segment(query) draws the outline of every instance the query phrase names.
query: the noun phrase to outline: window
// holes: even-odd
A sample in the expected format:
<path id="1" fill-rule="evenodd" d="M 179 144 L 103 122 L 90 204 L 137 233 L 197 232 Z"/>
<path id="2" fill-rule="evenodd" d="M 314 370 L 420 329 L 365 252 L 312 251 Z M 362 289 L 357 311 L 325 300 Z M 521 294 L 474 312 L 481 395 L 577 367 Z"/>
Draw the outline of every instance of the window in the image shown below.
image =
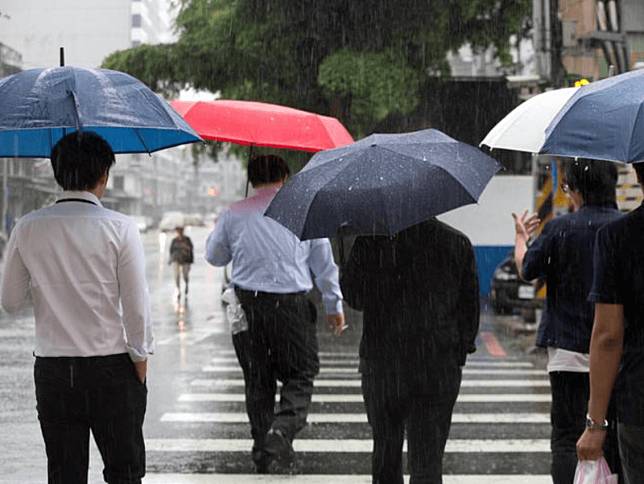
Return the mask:
<path id="1" fill-rule="evenodd" d="M 133 14 L 132 17 L 132 27 L 139 28 L 142 26 L 142 18 L 140 14 Z"/>
<path id="2" fill-rule="evenodd" d="M 114 190 L 124 190 L 124 184 L 125 186 L 124 180 L 124 176 L 114 176 L 113 181 L 113 186 Z"/>

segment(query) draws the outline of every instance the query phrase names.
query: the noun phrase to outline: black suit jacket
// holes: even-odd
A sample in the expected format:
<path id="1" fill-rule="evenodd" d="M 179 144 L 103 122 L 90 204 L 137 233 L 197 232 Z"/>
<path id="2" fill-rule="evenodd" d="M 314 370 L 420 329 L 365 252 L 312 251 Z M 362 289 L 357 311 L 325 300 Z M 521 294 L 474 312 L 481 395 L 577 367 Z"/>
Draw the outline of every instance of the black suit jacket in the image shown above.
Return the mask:
<path id="1" fill-rule="evenodd" d="M 363 333 L 359 354 L 367 368 L 398 370 L 425 382 L 429 381 L 437 368 L 446 365 L 464 364 L 467 354 L 475 351 L 475 340 L 479 326 L 479 290 L 476 264 L 471 243 L 465 235 L 443 223 L 433 219 L 405 230 L 394 237 L 357 237 L 341 279 L 343 295 L 348 305 L 364 312 Z"/>

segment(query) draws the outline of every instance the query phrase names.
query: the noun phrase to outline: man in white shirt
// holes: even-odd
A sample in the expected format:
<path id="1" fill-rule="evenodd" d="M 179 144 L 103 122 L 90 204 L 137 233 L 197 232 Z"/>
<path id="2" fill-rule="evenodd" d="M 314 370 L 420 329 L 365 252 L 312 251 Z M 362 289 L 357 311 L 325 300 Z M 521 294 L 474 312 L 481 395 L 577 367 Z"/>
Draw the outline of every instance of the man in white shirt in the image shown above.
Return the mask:
<path id="1" fill-rule="evenodd" d="M 232 205 L 219 220 L 207 242 L 206 259 L 211 265 L 224 266 L 232 261 L 232 283 L 248 321 L 248 330 L 233 335 L 233 342 L 246 382 L 246 405 L 254 441 L 252 457 L 259 473 L 270 472 L 274 461 L 284 468 L 293 464 L 292 440 L 305 425 L 313 388 L 313 381 L 319 370 L 315 307 L 305 295 L 313 288 L 313 280 L 322 293 L 328 324 L 337 335 L 344 331 L 344 319 L 337 267 L 334 262 L 330 244 L 327 239 L 301 241 L 284 227 L 263 214 L 289 173 L 287 164 L 278 156 L 266 155 L 251 159 L 248 168 L 249 180 L 256 191 L 255 195 Z M 280 404 L 275 411 L 276 380 L 282 381 Z"/>
<path id="2" fill-rule="evenodd" d="M 122 214 L 103 208 L 99 200 L 105 192 L 110 169 L 116 159 L 109 144 L 93 132 L 76 132 L 62 138 L 52 150 L 51 160 L 56 180 L 64 191 L 55 205 L 32 212 L 21 218 L 11 234 L 5 254 L 6 264 L 2 279 L 1 302 L 4 309 L 11 313 L 25 306 L 31 297 L 34 310 L 36 339 L 34 372 L 38 415 L 48 458 L 48 482 L 66 484 L 87 483 L 89 433 L 91 429 L 104 462 L 104 480 L 109 483 L 140 483 L 145 473 L 145 451 L 142 430 L 147 398 L 146 377 L 148 356 L 153 352 L 149 297 L 145 277 L 144 253 L 135 222 Z"/>

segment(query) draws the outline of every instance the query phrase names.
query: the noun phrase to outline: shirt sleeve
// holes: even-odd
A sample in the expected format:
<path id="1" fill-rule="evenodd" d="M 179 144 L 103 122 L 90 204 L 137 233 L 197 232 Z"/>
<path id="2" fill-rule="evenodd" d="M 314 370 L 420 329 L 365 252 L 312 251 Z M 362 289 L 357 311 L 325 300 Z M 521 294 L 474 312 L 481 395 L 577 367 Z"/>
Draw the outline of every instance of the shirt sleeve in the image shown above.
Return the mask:
<path id="1" fill-rule="evenodd" d="M 476 261 L 471 243 L 468 241 L 464 243 L 465 258 L 464 268 L 459 295 L 459 328 L 461 343 L 461 363 L 465 364 L 466 354 L 476 352 L 475 342 L 479 330 L 480 318 L 480 307 L 479 282 Z"/>
<path id="2" fill-rule="evenodd" d="M 225 266 L 232 261 L 232 252 L 227 231 L 228 224 L 229 212 L 225 212 L 216 224 L 214 230 L 208 237 L 206 244 L 206 252 L 205 257 L 208 263 L 214 266 Z"/>
<path id="3" fill-rule="evenodd" d="M 136 225 L 128 224 L 126 228 L 118 260 L 117 274 L 123 315 L 123 323 L 126 339 L 127 349 L 131 359 L 135 362 L 144 360 L 154 352 L 154 343 L 151 320 L 150 299 L 145 274 L 145 262 L 143 246 Z"/>
<path id="4" fill-rule="evenodd" d="M 542 232 L 537 238 L 529 247 L 524 259 L 521 274 L 526 281 L 530 281 L 536 279 L 545 278 L 547 274 L 548 268 L 552 253 L 553 237 L 552 223 L 547 223 Z"/>
<path id="5" fill-rule="evenodd" d="M 5 265 L 2 275 L 1 303 L 3 308 L 8 312 L 15 312 L 27 305 L 29 300 L 30 288 L 30 276 L 19 251 L 17 246 L 19 230 L 17 226 L 12 232 L 4 253 Z"/>
<path id="6" fill-rule="evenodd" d="M 339 273 L 338 268 L 333 259 L 333 255 L 330 243 L 328 239 L 315 239 L 310 241 L 310 250 L 308 258 L 308 264 L 310 269 L 314 276 L 316 285 L 321 292 L 326 314 L 343 314 L 342 300 L 343 298 L 339 283 Z"/>
<path id="7" fill-rule="evenodd" d="M 620 287 L 620 277 L 621 271 L 618 262 L 618 256 L 620 252 L 616 243 L 617 239 L 611 232 L 609 227 L 603 227 L 597 233 L 594 249 L 593 264 L 593 283 L 588 299 L 590 302 L 612 304 L 623 304 Z"/>

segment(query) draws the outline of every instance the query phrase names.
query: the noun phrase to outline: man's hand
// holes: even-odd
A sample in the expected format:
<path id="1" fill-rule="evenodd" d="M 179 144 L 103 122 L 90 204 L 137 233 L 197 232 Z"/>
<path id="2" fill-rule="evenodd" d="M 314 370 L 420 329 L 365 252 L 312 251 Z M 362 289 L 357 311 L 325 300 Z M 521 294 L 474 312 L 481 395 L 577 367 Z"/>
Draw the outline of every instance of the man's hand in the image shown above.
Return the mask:
<path id="1" fill-rule="evenodd" d="M 515 213 L 511 213 L 515 223 L 515 231 L 517 236 L 523 239 L 526 243 L 530 238 L 537 230 L 541 222 L 537 214 L 531 214 L 529 215 L 527 209 L 519 216 Z"/>
<path id="2" fill-rule="evenodd" d="M 603 430 L 592 430 L 586 429 L 576 444 L 578 460 L 589 460 L 593 461 L 599 459 L 603 454 L 603 447 L 607 432 Z"/>
<path id="3" fill-rule="evenodd" d="M 141 383 L 145 383 L 146 379 L 147 371 L 147 360 L 143 360 L 145 361 L 134 362 L 134 365 L 137 376 Z"/>
<path id="4" fill-rule="evenodd" d="M 327 315 L 327 321 L 329 325 L 330 330 L 337 336 L 341 335 L 348 326 L 345 322 L 344 314 L 340 313 L 338 314 L 333 314 Z"/>

